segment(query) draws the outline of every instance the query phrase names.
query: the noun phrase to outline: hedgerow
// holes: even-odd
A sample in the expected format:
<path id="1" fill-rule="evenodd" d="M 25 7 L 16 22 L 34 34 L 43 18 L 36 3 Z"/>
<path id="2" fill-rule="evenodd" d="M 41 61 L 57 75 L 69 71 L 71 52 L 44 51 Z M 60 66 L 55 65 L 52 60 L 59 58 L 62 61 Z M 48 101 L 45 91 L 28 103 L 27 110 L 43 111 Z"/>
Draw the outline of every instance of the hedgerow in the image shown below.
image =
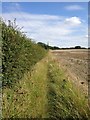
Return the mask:
<path id="1" fill-rule="evenodd" d="M 11 21 L 10 20 L 8 25 L 6 25 L 6 23 L 1 20 L 2 28 L 2 43 L 3 41 L 2 50 L 2 54 L 3 52 L 2 59 L 2 70 L 3 76 L 2 83 L 3 81 L 3 86 L 12 86 L 13 84 L 14 83 L 19 81 L 17 80 L 20 80 L 23 76 L 25 72 L 30 71 L 33 65 L 41 59 L 43 58 L 46 53 L 46 50 L 34 42 L 29 38 L 25 37 L 27 36 L 21 32 L 20 31 L 20 30 L 15 29 L 11 23 Z"/>

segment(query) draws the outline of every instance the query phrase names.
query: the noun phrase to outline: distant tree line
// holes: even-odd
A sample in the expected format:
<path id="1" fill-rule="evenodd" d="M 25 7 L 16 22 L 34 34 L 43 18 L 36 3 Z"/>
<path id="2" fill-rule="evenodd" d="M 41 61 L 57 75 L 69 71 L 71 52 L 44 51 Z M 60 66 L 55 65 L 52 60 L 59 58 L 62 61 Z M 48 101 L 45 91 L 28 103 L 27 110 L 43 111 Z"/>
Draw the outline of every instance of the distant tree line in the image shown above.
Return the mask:
<path id="1" fill-rule="evenodd" d="M 54 46 L 50 46 L 44 43 L 40 42 L 37 43 L 37 44 L 45 48 L 46 49 L 50 49 L 55 50 L 56 49 L 60 49 L 60 48 L 56 46 L 52 47 Z"/>
<path id="2" fill-rule="evenodd" d="M 51 46 L 41 42 L 36 43 L 46 49 L 56 50 L 63 49 L 87 49 L 84 47 L 78 46 L 67 48 L 62 48 L 55 46 Z M 90 49 L 90 48 L 89 47 L 89 49 Z"/>

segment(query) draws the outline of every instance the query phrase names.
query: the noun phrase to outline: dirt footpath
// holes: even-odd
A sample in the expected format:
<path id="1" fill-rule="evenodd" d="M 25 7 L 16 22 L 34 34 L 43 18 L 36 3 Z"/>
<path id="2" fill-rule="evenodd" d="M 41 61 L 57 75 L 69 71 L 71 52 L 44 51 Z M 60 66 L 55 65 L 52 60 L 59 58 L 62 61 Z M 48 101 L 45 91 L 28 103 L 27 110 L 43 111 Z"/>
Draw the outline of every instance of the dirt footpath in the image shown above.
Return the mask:
<path id="1" fill-rule="evenodd" d="M 59 62 L 60 67 L 62 67 L 65 71 L 69 79 L 73 80 L 73 81 L 78 87 L 82 89 L 83 87 L 83 90 L 85 93 L 88 92 L 88 51 L 87 49 L 83 49 L 79 50 L 80 49 L 76 50 L 72 49 L 73 50 L 54 50 L 50 52 L 52 52 L 54 56 L 57 61 L 58 62 Z"/>

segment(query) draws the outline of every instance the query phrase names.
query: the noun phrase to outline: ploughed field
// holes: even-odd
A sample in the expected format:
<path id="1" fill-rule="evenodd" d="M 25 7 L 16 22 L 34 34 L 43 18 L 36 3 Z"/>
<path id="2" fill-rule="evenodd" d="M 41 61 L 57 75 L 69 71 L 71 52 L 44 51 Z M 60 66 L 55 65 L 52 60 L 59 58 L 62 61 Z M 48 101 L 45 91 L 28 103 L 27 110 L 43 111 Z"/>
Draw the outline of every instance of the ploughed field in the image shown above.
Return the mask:
<path id="1" fill-rule="evenodd" d="M 86 93 L 88 90 L 88 70 L 89 72 L 88 67 L 88 49 L 80 49 L 74 50 L 76 49 L 72 49 L 70 50 L 57 50 L 51 51 L 53 54 L 55 58 L 55 60 L 56 58 L 58 63 L 59 61 L 60 68 L 61 66 L 63 70 L 64 69 L 69 79 L 73 80 L 73 82 L 80 88 L 81 86 L 81 90 L 83 86 L 83 91 Z"/>

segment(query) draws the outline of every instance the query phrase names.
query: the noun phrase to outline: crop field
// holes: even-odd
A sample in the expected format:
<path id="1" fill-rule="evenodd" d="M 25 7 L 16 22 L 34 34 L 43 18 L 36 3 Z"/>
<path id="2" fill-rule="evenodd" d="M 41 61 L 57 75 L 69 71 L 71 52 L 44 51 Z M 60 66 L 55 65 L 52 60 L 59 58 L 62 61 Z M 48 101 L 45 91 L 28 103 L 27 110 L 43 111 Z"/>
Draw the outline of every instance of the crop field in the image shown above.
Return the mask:
<path id="1" fill-rule="evenodd" d="M 58 63 L 59 61 L 60 67 L 62 67 L 66 72 L 66 73 L 70 79 L 72 79 L 75 84 L 82 88 L 83 86 L 83 90 L 85 93 L 88 92 L 88 70 L 89 72 L 88 67 L 88 50 L 86 49 L 76 49 L 78 50 L 73 49 L 71 50 L 57 50 L 51 51 L 57 60 Z"/>

